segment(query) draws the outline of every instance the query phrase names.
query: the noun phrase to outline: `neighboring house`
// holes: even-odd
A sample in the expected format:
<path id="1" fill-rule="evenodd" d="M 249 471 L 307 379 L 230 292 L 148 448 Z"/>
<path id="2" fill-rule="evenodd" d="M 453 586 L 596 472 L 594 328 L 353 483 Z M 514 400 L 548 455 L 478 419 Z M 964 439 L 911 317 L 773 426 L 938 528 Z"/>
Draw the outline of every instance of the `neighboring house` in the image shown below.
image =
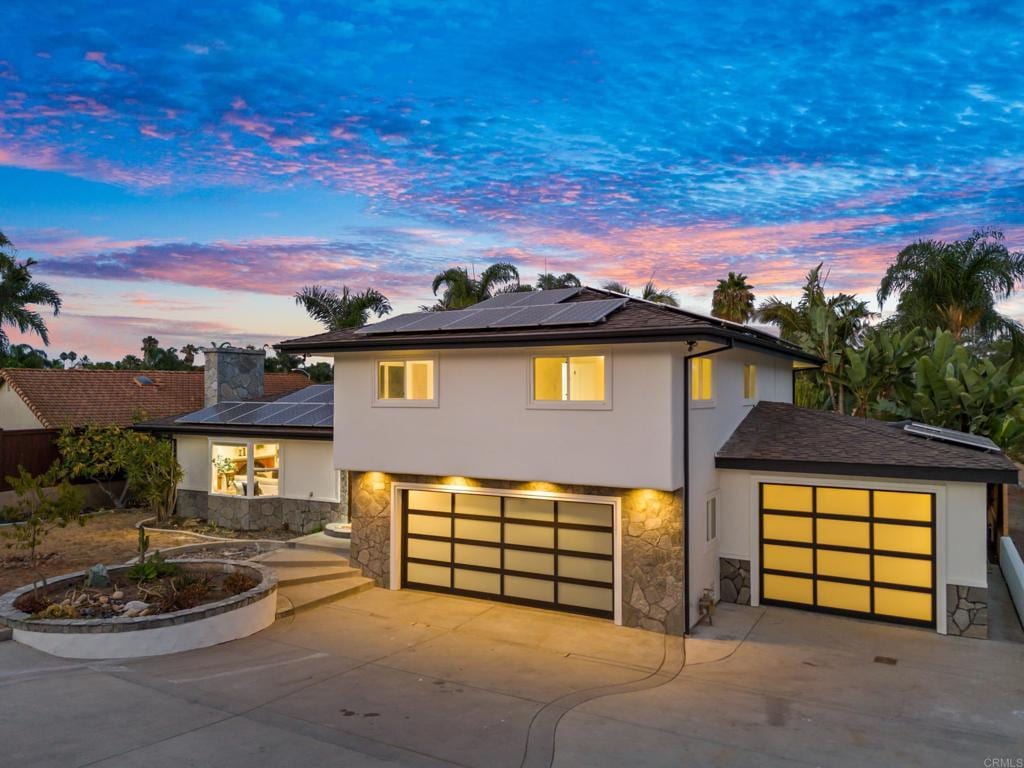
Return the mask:
<path id="1" fill-rule="evenodd" d="M 1000 453 L 911 434 L 897 427 L 792 407 L 794 370 L 821 362 L 768 333 L 674 308 L 587 288 L 500 295 L 464 311 L 409 313 L 367 326 L 281 342 L 280 350 L 335 357 L 334 467 L 347 469 L 352 561 L 384 587 L 435 590 L 600 616 L 631 626 L 680 634 L 699 622 L 706 597 L 758 604 L 773 603 L 925 625 L 941 632 L 978 634 L 986 596 L 986 516 L 995 484 L 1015 482 L 1015 467 Z M 976 604 L 953 621 L 961 597 Z"/>
<path id="2" fill-rule="evenodd" d="M 274 374 L 263 374 L 264 350 L 219 348 L 205 350 L 205 397 L 188 412 L 138 424 L 138 429 L 173 436 L 184 477 L 180 484 L 176 513 L 182 516 L 201 517 L 222 526 L 237 529 L 258 529 L 284 526 L 301 533 L 347 517 L 346 476 L 334 468 L 332 456 L 333 420 L 333 385 L 312 385 L 303 374 L 287 374 L 302 378 L 302 386 L 283 393 L 268 391 Z"/>

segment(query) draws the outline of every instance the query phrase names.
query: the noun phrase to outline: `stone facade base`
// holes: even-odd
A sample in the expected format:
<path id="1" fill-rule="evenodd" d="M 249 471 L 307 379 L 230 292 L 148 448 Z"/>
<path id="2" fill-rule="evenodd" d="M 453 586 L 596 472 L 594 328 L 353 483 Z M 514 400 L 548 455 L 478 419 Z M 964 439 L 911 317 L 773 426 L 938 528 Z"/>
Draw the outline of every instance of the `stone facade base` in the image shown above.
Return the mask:
<path id="1" fill-rule="evenodd" d="M 988 635 L 987 596 L 987 589 L 947 584 L 947 634 L 967 637 L 987 639 Z"/>
<path id="2" fill-rule="evenodd" d="M 683 634 L 683 496 L 681 491 L 671 492 L 543 483 L 523 483 L 500 480 L 482 480 L 459 478 L 458 484 L 500 490 L 528 490 L 585 495 L 618 497 L 621 501 L 621 585 L 623 624 L 669 634 Z M 380 586 L 390 586 L 391 500 L 392 483 L 450 484 L 453 480 L 439 477 L 411 475 L 389 475 L 378 472 L 352 472 L 350 476 L 349 512 L 352 526 L 351 561 Z"/>
<path id="3" fill-rule="evenodd" d="M 257 530 L 271 528 L 283 528 L 300 533 L 312 532 L 331 522 L 347 522 L 344 503 L 274 497 L 261 497 L 251 498 L 213 495 L 200 491 L 180 490 L 175 514 L 184 517 L 201 517 L 219 526 L 234 530 Z"/>
<path id="4" fill-rule="evenodd" d="M 720 558 L 720 593 L 719 598 L 721 602 L 750 605 L 750 561 L 730 558 Z"/>

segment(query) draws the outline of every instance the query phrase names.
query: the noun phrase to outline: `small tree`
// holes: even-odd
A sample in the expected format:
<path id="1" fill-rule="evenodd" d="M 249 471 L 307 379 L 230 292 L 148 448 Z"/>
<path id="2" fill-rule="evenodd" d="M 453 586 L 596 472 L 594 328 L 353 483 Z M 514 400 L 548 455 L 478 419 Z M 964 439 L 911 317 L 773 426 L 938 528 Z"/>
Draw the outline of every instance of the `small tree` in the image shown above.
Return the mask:
<path id="1" fill-rule="evenodd" d="M 82 516 L 83 500 L 80 490 L 71 484 L 66 477 L 60 477 L 59 468 L 55 464 L 47 472 L 34 476 L 19 466 L 19 475 L 6 478 L 17 497 L 17 501 L 3 510 L 7 517 L 15 519 L 20 523 L 3 528 L 2 535 L 7 541 L 7 547 L 29 551 L 30 566 L 38 577 L 33 581 L 34 592 L 40 582 L 45 587 L 46 581 L 39 568 L 37 549 L 53 529 L 65 527 L 74 521 L 83 526 L 86 519 Z"/>
<path id="2" fill-rule="evenodd" d="M 128 458 L 141 434 L 115 426 L 88 426 L 82 430 L 64 429 L 56 442 L 61 455 L 61 465 L 69 479 L 83 479 L 92 481 L 108 496 L 115 508 L 120 509 L 124 507 L 129 494 L 130 480 L 126 482 L 120 492 L 115 494 L 113 484 L 123 478 L 127 468 Z"/>
<path id="3" fill-rule="evenodd" d="M 160 439 L 147 435 L 137 435 L 141 439 L 136 442 L 127 458 L 126 471 L 128 482 L 132 489 L 133 498 L 149 506 L 156 516 L 158 521 L 164 521 L 172 512 L 175 506 L 177 495 L 177 487 L 185 474 L 176 459 L 173 442 L 166 439 Z"/>

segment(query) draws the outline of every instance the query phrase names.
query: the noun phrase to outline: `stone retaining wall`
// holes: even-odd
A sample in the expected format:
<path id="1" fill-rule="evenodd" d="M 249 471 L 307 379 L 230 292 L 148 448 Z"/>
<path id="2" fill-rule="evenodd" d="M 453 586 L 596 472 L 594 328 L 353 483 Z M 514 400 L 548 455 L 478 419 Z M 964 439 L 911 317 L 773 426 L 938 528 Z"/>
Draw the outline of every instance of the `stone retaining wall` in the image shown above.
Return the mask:
<path id="1" fill-rule="evenodd" d="M 987 588 L 971 587 L 947 584 L 947 634 L 952 635 L 986 639 L 988 634 Z"/>
<path id="2" fill-rule="evenodd" d="M 719 598 L 720 602 L 749 605 L 751 584 L 750 571 L 750 561 L 723 557 L 719 559 L 720 563 L 720 593 Z"/>
<path id="3" fill-rule="evenodd" d="M 460 477 L 458 484 L 500 490 L 534 490 L 558 493 L 617 497 L 621 500 L 622 606 L 623 624 L 670 634 L 683 634 L 683 498 L 681 490 L 672 492 L 544 483 L 523 483 L 500 480 L 468 480 Z M 352 472 L 350 479 L 349 512 L 352 526 L 351 561 L 380 586 L 390 586 L 391 483 L 445 484 L 446 478 L 412 475 L 388 475 L 378 472 Z"/>
<path id="4" fill-rule="evenodd" d="M 179 490 L 176 514 L 183 517 L 201 517 L 219 526 L 234 530 L 256 530 L 285 527 L 289 530 L 301 533 L 310 532 L 332 522 L 347 522 L 346 502 L 331 502 L 266 496 L 250 498 L 211 494 L 200 491 Z M 342 473 L 342 498 L 345 498 L 345 473 Z"/>

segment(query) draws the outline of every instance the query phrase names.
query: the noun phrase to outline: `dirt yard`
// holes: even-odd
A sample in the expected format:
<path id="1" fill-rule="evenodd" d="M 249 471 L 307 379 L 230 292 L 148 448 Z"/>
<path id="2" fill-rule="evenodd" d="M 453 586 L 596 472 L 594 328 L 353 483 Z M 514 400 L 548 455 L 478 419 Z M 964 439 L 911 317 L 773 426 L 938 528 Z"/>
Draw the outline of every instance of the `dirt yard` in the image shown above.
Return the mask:
<path id="1" fill-rule="evenodd" d="M 97 563 L 111 564 L 122 563 L 132 558 L 137 550 L 138 534 L 134 524 L 150 515 L 146 512 L 133 511 L 98 515 L 89 517 L 84 527 L 73 524 L 67 528 L 53 531 L 39 550 L 45 560 L 41 572 L 48 577 L 85 569 Z M 0 538 L 0 594 L 31 582 L 35 572 L 26 566 L 27 552 L 8 548 L 6 539 Z M 153 532 L 149 534 L 151 551 L 201 541 L 197 537 L 184 534 L 165 534 Z"/>

